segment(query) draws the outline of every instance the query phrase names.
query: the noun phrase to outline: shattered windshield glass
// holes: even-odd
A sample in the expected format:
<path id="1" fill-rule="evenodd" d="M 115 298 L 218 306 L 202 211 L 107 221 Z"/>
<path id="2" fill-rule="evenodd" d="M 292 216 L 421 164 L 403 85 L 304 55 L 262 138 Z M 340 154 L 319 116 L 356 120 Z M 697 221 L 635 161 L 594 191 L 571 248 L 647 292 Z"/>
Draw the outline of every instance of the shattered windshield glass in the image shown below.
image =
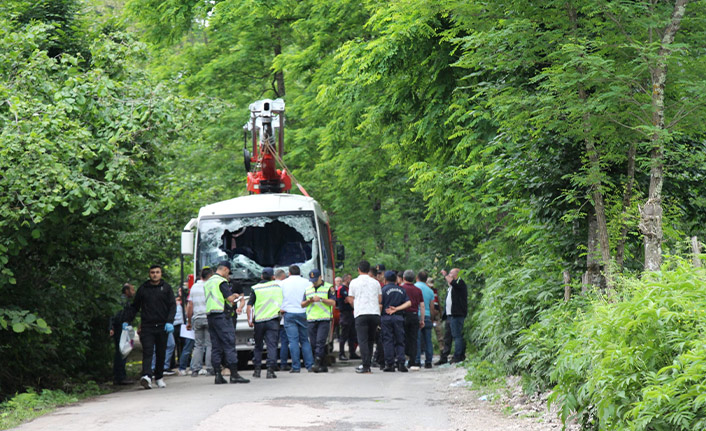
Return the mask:
<path id="1" fill-rule="evenodd" d="M 318 267 L 318 258 L 319 250 L 313 214 L 248 217 L 227 217 L 216 219 L 205 219 L 200 222 L 199 229 L 198 261 L 197 266 L 199 270 L 205 266 L 215 267 L 221 260 L 228 260 L 232 263 L 231 279 L 240 279 L 259 280 L 264 267 L 282 268 L 286 271 L 290 265 L 295 264 L 299 266 L 303 275 Z"/>

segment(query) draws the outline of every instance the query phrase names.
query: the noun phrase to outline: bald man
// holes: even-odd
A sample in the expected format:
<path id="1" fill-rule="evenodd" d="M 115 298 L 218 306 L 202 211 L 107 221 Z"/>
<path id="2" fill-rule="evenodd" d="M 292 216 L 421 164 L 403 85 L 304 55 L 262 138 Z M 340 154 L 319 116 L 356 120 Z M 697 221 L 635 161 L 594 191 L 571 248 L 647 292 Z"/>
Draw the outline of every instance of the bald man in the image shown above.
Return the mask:
<path id="1" fill-rule="evenodd" d="M 441 272 L 448 284 L 448 288 L 445 306 L 445 313 L 447 317 L 448 329 L 450 329 L 452 340 L 453 338 L 454 352 L 453 357 L 450 363 L 462 362 L 465 358 L 464 324 L 468 309 L 468 291 L 467 286 L 463 280 L 459 277 L 460 270 L 454 267 L 448 274 L 443 269 Z M 445 350 L 450 353 L 450 346 L 446 346 Z M 441 363 L 445 359 L 442 353 Z"/>

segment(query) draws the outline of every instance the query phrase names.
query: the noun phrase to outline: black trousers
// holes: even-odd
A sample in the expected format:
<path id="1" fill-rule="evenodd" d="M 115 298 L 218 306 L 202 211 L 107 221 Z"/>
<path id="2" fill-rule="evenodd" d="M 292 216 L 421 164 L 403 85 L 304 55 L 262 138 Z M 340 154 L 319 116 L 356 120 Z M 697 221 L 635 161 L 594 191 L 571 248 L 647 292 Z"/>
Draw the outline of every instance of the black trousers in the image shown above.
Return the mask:
<path id="1" fill-rule="evenodd" d="M 404 312 L 404 326 L 405 348 L 405 353 L 409 360 L 409 366 L 418 365 L 416 362 L 418 336 L 419 330 L 419 318 L 416 312 Z"/>
<path id="2" fill-rule="evenodd" d="M 350 354 L 354 354 L 355 352 L 357 341 L 355 327 L 355 320 L 353 316 L 353 311 L 341 311 L 339 323 L 340 323 L 339 352 L 341 354 L 345 353 L 345 344 L 347 341 Z"/>
<path id="3" fill-rule="evenodd" d="M 308 321 L 308 333 L 310 342 L 315 359 L 321 360 L 326 354 L 326 343 L 329 333 L 331 320 L 322 320 L 318 321 Z"/>
<path id="4" fill-rule="evenodd" d="M 237 370 L 237 355 L 235 347 L 235 333 L 232 318 L 224 313 L 214 313 L 207 315 L 208 326 L 212 345 L 212 364 L 215 372 L 220 372 L 223 361 L 227 367 L 231 369 L 231 372 Z"/>
<path id="5" fill-rule="evenodd" d="M 114 382 L 118 383 L 127 379 L 126 370 L 126 359 L 124 359 L 119 346 L 122 331 L 122 327 L 113 327 L 114 335 L 113 334 L 115 349 L 113 372 L 114 376 Z"/>
<path id="6" fill-rule="evenodd" d="M 400 315 L 385 315 L 381 317 L 381 333 L 384 350 L 384 363 L 388 366 L 392 366 L 395 362 L 400 363 L 404 363 L 405 359 L 405 344 L 404 317 Z"/>
<path id="7" fill-rule="evenodd" d="M 380 315 L 368 314 L 366 315 L 359 315 L 355 320 L 356 331 L 360 346 L 363 368 L 370 368 L 371 364 L 373 345 L 375 341 L 375 337 L 376 331 L 380 323 Z"/>
<path id="8" fill-rule="evenodd" d="M 152 361 L 153 353 L 157 356 L 155 365 L 154 378 L 158 380 L 163 377 L 163 370 L 165 359 L 168 334 L 165 330 L 164 324 L 141 325 L 140 340 L 143 349 L 142 368 L 142 375 L 152 377 L 151 365 Z"/>
<path id="9" fill-rule="evenodd" d="M 451 353 L 453 339 L 450 326 L 449 320 L 448 318 L 443 322 L 444 326 L 444 348 L 441 353 L 440 356 L 441 359 L 448 359 L 448 357 Z"/>
<path id="10" fill-rule="evenodd" d="M 262 360 L 263 341 L 267 348 L 267 354 L 266 367 L 269 369 L 275 367 L 278 354 L 277 344 L 279 337 L 279 318 L 275 318 L 267 321 L 254 323 L 254 333 L 255 345 L 253 355 L 253 364 L 255 369 L 260 369 Z"/>

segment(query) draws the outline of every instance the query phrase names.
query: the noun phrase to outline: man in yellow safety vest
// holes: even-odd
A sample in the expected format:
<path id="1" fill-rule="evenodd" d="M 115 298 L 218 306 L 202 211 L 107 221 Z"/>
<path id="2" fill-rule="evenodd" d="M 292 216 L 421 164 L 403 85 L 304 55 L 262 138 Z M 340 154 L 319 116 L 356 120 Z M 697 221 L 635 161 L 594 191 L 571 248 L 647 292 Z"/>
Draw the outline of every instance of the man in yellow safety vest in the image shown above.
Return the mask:
<path id="1" fill-rule="evenodd" d="M 314 351 L 315 363 L 312 368 L 315 373 L 322 372 L 328 372 L 325 358 L 326 352 L 326 344 L 330 329 L 332 317 L 332 310 L 335 303 L 335 292 L 331 283 L 324 283 L 321 277 L 321 273 L 318 269 L 314 269 L 309 274 L 309 280 L 312 284 L 306 291 L 304 300 L 301 305 L 306 308 L 306 312 L 308 324 L 309 339 Z"/>
<path id="2" fill-rule="evenodd" d="M 240 295 L 232 292 L 228 279 L 230 274 L 231 266 L 230 261 L 223 261 L 218 264 L 215 274 L 204 285 L 207 318 L 212 347 L 212 363 L 215 373 L 215 384 L 222 384 L 227 383 L 221 373 L 221 362 L 224 357 L 225 365 L 231 370 L 230 383 L 249 383 L 249 381 L 240 376 L 237 371 L 237 354 L 235 348 L 235 333 L 232 316 L 232 304 Z"/>
<path id="3" fill-rule="evenodd" d="M 267 372 L 266 379 L 277 378 L 274 371 L 278 354 L 277 345 L 279 334 L 279 324 L 280 312 L 283 300 L 282 290 L 278 281 L 274 280 L 274 269 L 267 267 L 262 270 L 262 281 L 252 287 L 247 307 L 247 313 L 249 326 L 254 328 L 255 347 L 253 353 L 254 377 L 259 378 L 261 373 L 263 339 L 267 347 Z"/>

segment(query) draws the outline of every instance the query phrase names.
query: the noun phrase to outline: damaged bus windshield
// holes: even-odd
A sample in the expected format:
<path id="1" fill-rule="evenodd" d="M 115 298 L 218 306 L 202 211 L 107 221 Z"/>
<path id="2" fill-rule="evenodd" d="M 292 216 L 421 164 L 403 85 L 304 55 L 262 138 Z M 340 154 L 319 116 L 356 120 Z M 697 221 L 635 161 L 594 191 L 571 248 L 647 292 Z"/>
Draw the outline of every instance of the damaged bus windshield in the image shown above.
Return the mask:
<path id="1" fill-rule="evenodd" d="M 299 266 L 302 274 L 307 274 L 313 269 L 318 268 L 319 248 L 313 213 L 300 213 L 296 214 L 257 216 L 236 216 L 202 219 L 199 228 L 198 254 L 197 271 L 206 266 L 214 268 L 219 261 L 228 260 L 232 263 L 231 279 L 236 282 L 255 281 L 260 280 L 263 267 L 281 268 L 288 272 L 288 266 L 295 264 Z"/>

